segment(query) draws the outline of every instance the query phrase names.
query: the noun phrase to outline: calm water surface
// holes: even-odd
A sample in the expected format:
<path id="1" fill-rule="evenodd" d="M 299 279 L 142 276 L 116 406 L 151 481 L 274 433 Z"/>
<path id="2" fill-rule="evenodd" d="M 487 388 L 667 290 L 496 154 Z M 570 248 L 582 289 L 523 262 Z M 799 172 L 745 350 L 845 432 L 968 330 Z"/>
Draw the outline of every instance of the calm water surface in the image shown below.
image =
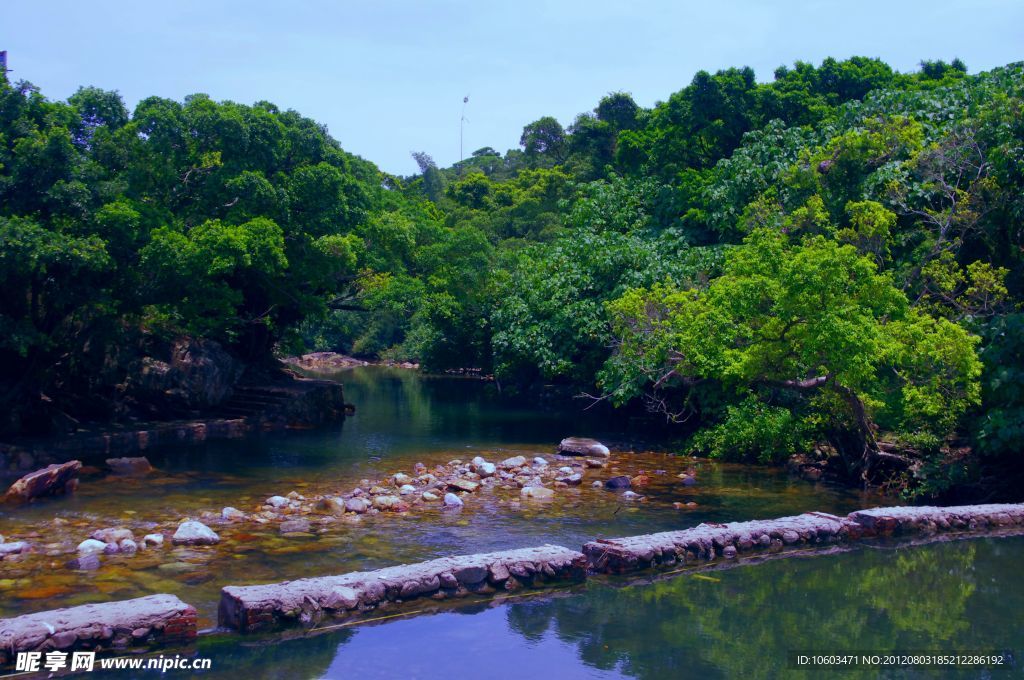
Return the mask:
<path id="1" fill-rule="evenodd" d="M 158 472 L 140 481 L 98 474 L 84 478 L 78 494 L 16 511 L 0 510 L 0 534 L 30 540 L 45 551 L 21 563 L 0 563 L 0 616 L 162 592 L 174 593 L 198 607 L 202 625 L 213 625 L 220 587 L 347 572 L 453 554 L 554 543 L 575 547 L 592 538 L 686 528 L 707 521 L 731 521 L 820 510 L 840 513 L 893 501 L 861 492 L 793 479 L 780 470 L 694 461 L 660 452 L 656 436 L 634 453 L 615 454 L 610 470 L 589 471 L 582 487 L 560 491 L 555 502 L 543 505 L 520 504 L 516 493 L 488 489 L 468 497 L 463 512 L 430 509 L 325 525 L 315 537 L 282 537 L 274 527 L 216 526 L 224 541 L 214 548 L 167 548 L 130 557 L 110 556 L 94 572 L 65 569 L 76 544 L 96 528 L 125 525 L 141 536 L 148 528 L 229 505 L 253 512 L 270 494 L 343 492 L 365 479 L 477 455 L 496 461 L 516 454 L 552 456 L 558 439 L 573 434 L 635 444 L 639 431 L 585 413 L 511 404 L 484 382 L 453 378 L 426 378 L 409 371 L 366 367 L 338 374 L 358 412 L 339 427 L 148 452 Z M 894 552 L 873 550 L 739 568 L 713 575 L 719 582 L 687 577 L 641 586 L 595 583 L 561 595 L 474 609 L 464 607 L 272 645 L 211 636 L 199 644 L 215 658 L 215 675 L 267 677 L 514 677 L 543 674 L 561 677 L 676 677 L 775 676 L 789 649 L 944 649 L 957 638 L 958 649 L 1019 645 L 1024 602 L 1015 567 L 1024 557 L 1024 542 L 1011 539 L 954 543 Z M 647 503 L 631 503 L 610 492 L 588 487 L 592 480 L 644 471 L 651 476 Z M 696 471 L 699 485 L 685 488 L 674 475 L 685 469 Z M 696 502 L 698 507 L 680 512 L 672 503 Z"/>

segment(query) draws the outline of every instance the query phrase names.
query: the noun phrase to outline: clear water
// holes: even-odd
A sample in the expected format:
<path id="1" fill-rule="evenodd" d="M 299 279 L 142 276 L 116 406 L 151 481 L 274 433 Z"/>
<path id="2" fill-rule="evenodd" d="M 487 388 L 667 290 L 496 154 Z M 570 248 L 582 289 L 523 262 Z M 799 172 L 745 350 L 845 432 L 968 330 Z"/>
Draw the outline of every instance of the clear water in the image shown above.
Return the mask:
<path id="1" fill-rule="evenodd" d="M 861 549 L 837 555 L 787 559 L 707 573 L 713 580 L 683 575 L 650 583 L 628 585 L 622 580 L 598 581 L 556 594 L 527 597 L 518 602 L 477 606 L 362 625 L 289 641 L 216 635 L 201 640 L 194 654 L 213 658 L 212 678 L 487 678 L 639 678 L 1020 677 L 1024 672 L 1024 588 L 1020 587 L 1019 565 L 1024 561 L 1024 537 L 957 541 L 900 549 Z M 1006 666 L 993 669 L 903 669 L 847 671 L 799 670 L 789 666 L 789 652 L 832 653 L 978 652 L 1003 654 Z"/>
<path id="2" fill-rule="evenodd" d="M 85 477 L 77 495 L 16 510 L 0 509 L 0 535 L 32 541 L 41 550 L 21 563 L 0 562 L 0 617 L 78 604 L 170 591 L 198 607 L 202 626 L 213 626 L 220 587 L 340 573 L 455 554 L 551 543 L 575 547 L 592 538 L 686 528 L 703 522 L 772 517 L 812 510 L 844 513 L 855 508 L 894 502 L 868 493 L 797 480 L 778 470 L 689 460 L 660 449 L 658 437 L 633 424 L 616 425 L 586 412 L 509 403 L 484 382 L 454 378 L 426 378 L 409 371 L 366 367 L 338 374 L 358 412 L 338 427 L 149 452 L 158 471 L 141 481 L 97 474 Z M 462 606 L 285 642 L 223 636 L 203 637 L 198 651 L 215 657 L 214 677 L 505 677 L 539 675 L 560 677 L 776 677 L 784 672 L 787 649 L 984 649 L 1020 646 L 1024 597 L 1015 568 L 1024 556 L 1024 540 L 958 542 L 892 552 L 865 550 L 834 556 L 789 560 L 716 573 L 714 581 L 688 576 L 647 585 L 595 582 L 556 597 L 536 596 L 515 603 Z M 583 487 L 562 490 L 554 502 L 542 505 L 521 504 L 514 491 L 486 490 L 468 497 L 461 513 L 425 509 L 327 525 L 315 537 L 293 538 L 254 524 L 214 526 L 224 539 L 216 548 L 170 548 L 127 556 L 107 556 L 97 571 L 73 571 L 64 566 L 78 542 L 100 527 L 128 525 L 139 535 L 155 529 L 170 532 L 181 518 L 231 505 L 250 512 L 272 494 L 342 492 L 367 479 L 478 454 L 495 461 L 517 454 L 553 456 L 556 442 L 567 435 L 593 436 L 609 441 L 651 443 L 614 456 L 609 470 L 589 471 Z M 618 494 L 588 486 L 593 479 L 648 472 L 647 503 L 624 502 Z M 695 471 L 700 484 L 686 488 L 675 475 L 684 470 Z M 672 503 L 693 501 L 697 507 L 679 511 Z"/>

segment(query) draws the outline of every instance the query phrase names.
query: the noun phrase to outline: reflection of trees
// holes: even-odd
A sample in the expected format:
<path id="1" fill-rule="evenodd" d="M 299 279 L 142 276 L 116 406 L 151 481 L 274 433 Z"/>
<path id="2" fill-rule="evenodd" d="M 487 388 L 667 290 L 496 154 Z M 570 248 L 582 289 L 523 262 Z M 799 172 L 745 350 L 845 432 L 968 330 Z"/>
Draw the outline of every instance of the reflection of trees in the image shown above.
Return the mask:
<path id="1" fill-rule="evenodd" d="M 888 651 L 962 649 L 964 632 L 969 626 L 964 612 L 973 593 L 975 546 L 966 542 L 891 552 L 866 550 L 832 557 L 781 560 L 712 574 L 719 583 L 684 576 L 647 585 L 619 588 L 593 583 L 580 597 L 515 604 L 508 608 L 509 626 L 529 639 L 538 639 L 549 627 L 563 640 L 575 644 L 584 663 L 603 669 L 618 667 L 639 677 L 732 677 L 769 678 L 788 673 L 786 652 L 803 650 L 823 652 L 847 650 Z"/>
<path id="2" fill-rule="evenodd" d="M 200 645 L 197 656 L 212 658 L 212 673 L 203 673 L 200 677 L 213 679 L 220 678 L 243 678 L 247 680 L 267 680 L 315 678 L 324 677 L 331 664 L 343 646 L 353 637 L 355 632 L 346 628 L 328 633 L 284 641 L 270 639 L 249 645 L 240 645 L 237 637 L 231 636 Z"/>

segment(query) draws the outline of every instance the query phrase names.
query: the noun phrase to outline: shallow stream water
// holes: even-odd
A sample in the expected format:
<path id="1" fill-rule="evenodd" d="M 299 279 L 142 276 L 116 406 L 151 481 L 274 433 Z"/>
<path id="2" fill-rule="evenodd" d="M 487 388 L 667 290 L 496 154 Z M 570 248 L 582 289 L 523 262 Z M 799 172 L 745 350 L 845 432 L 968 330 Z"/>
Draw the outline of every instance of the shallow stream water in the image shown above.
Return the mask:
<path id="1" fill-rule="evenodd" d="M 363 367 L 336 374 L 358 412 L 338 427 L 147 452 L 157 472 L 140 479 L 95 474 L 84 478 L 76 495 L 16 510 L 0 509 L 0 535 L 28 540 L 44 549 L 19 563 L 0 562 L 0 617 L 167 591 L 198 607 L 201 627 L 214 625 L 220 587 L 341 573 L 450 555 L 551 543 L 575 547 L 590 539 L 687 528 L 703 522 L 767 518 L 813 510 L 838 513 L 894 501 L 865 492 L 795 479 L 782 470 L 690 460 L 649 437 L 650 445 L 614 454 L 607 470 L 588 470 L 583 486 L 561 490 L 549 504 L 521 503 L 517 494 L 489 488 L 468 496 L 459 513 L 426 507 L 406 514 L 387 513 L 321 526 L 313 536 L 281 536 L 274 526 L 215 525 L 223 540 L 217 547 L 173 547 L 105 558 L 97 570 L 67 569 L 75 545 L 94 529 L 124 525 L 140 534 L 176 524 L 178 518 L 232 506 L 251 513 L 270 495 L 350 491 L 360 480 L 481 455 L 494 462 L 517 454 L 553 456 L 556 443 L 567 435 L 590 436 L 612 442 L 636 441 L 637 431 L 584 412 L 510 404 L 485 382 L 458 378 L 429 378 L 407 370 Z M 1024 556 L 1024 539 L 960 542 L 891 552 L 863 550 L 833 556 L 782 561 L 717 573 L 708 580 L 688 576 L 648 585 L 598 581 L 572 591 L 494 606 L 471 607 L 352 628 L 273 646 L 232 637 L 209 636 L 199 644 L 215 658 L 214 675 L 264 677 L 449 677 L 480 670 L 482 677 L 515 677 L 545 673 L 555 677 L 644 677 L 731 676 L 772 677 L 791 649 L 940 648 L 958 638 L 958 649 L 981 648 L 998 621 L 1015 622 L 1016 641 L 1000 638 L 1002 645 L 1019 644 L 1024 621 L 1024 590 L 1007 584 Z M 619 494 L 589 487 L 592 480 L 644 471 L 650 478 L 645 502 L 624 501 Z M 695 472 L 698 484 L 684 487 L 677 473 Z M 677 510 L 673 502 L 697 505 Z"/>

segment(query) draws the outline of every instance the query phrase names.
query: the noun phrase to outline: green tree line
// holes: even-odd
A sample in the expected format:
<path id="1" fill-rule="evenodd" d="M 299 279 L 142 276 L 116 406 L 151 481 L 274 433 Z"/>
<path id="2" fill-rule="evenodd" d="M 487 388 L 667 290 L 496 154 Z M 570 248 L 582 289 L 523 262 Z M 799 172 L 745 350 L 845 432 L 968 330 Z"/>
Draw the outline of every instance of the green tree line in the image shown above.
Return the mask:
<path id="1" fill-rule="evenodd" d="M 505 391 L 557 384 L 621 406 L 640 403 L 683 424 L 688 450 L 726 458 L 771 462 L 814 449 L 857 478 L 891 477 L 920 494 L 980 483 L 993 464 L 1017 466 L 1024 424 L 1021 385 L 1024 182 L 1021 64 L 970 76 L 962 62 L 925 61 L 914 73 L 899 73 L 877 59 L 855 58 L 778 68 L 769 82 L 759 82 L 749 67 L 697 73 L 690 84 L 647 109 L 625 92 L 610 93 L 566 127 L 550 115 L 524 126 L 518 150 L 480 149 L 455 166 L 440 169 L 426 152 L 413 153 L 419 173 L 398 178 L 347 152 L 317 123 L 263 101 L 249 106 L 193 95 L 181 103 L 152 96 L 129 113 L 117 93 L 85 87 L 64 102 L 46 100 L 31 83 L 0 83 L 0 272 L 6 288 L 0 307 L 0 381 L 7 431 L 23 430 L 43 413 L 109 417 L 135 357 L 181 335 L 213 339 L 250 364 L 272 363 L 274 356 L 312 349 L 418 361 L 429 370 L 472 366 L 492 373 Z"/>

